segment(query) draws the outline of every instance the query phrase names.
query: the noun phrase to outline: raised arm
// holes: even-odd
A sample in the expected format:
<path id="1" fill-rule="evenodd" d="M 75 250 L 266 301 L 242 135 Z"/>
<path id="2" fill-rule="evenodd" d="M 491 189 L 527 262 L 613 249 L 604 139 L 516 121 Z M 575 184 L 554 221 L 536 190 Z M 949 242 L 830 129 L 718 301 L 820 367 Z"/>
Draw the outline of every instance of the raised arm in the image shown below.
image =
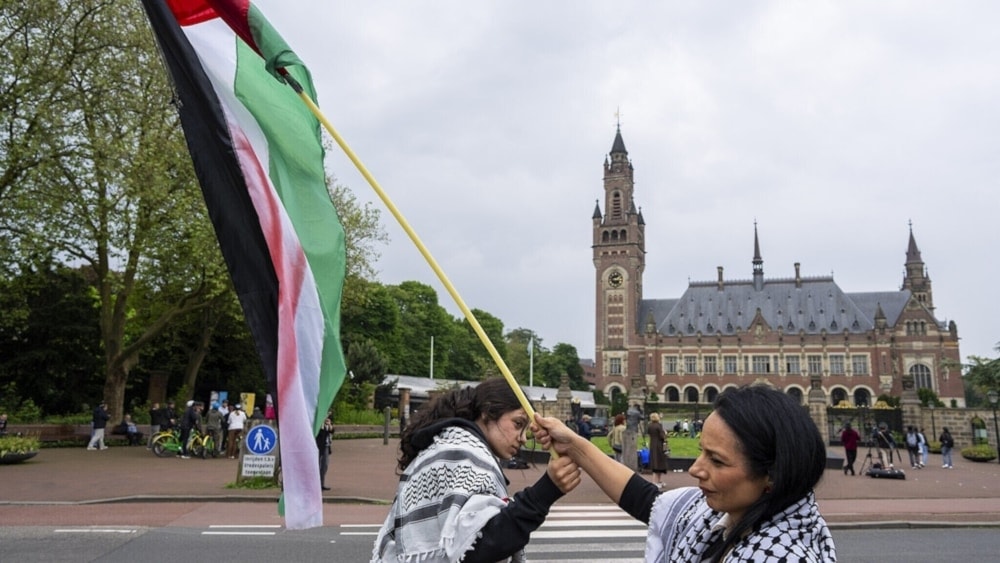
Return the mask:
<path id="1" fill-rule="evenodd" d="M 535 420 L 538 430 L 534 435 L 546 449 L 552 449 L 560 455 L 568 456 L 593 479 L 611 500 L 618 504 L 627 483 L 635 475 L 632 470 L 609 457 L 594 444 L 575 433 L 556 418 L 542 417 L 536 413 Z"/>

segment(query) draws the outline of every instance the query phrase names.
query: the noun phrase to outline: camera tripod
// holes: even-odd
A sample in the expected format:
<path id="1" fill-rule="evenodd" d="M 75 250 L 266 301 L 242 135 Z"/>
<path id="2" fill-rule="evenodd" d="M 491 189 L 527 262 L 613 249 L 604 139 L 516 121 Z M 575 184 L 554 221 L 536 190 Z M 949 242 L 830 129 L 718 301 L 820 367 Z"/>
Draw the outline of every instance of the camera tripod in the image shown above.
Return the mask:
<path id="1" fill-rule="evenodd" d="M 878 469 L 887 470 L 892 467 L 894 455 L 902 459 L 901 455 L 896 447 L 891 444 L 885 448 L 880 448 L 876 447 L 877 439 L 868 442 L 868 450 L 865 457 L 862 462 L 860 474 L 872 476 L 872 470 Z M 888 459 L 882 459 L 879 452 L 880 461 L 877 468 L 873 459 L 873 449 L 886 451 Z"/>
<path id="2" fill-rule="evenodd" d="M 869 472 L 874 467 L 873 462 L 873 457 L 872 452 L 873 446 L 869 441 L 867 453 L 864 458 L 861 465 L 859 472 L 862 475 L 867 475 Z"/>

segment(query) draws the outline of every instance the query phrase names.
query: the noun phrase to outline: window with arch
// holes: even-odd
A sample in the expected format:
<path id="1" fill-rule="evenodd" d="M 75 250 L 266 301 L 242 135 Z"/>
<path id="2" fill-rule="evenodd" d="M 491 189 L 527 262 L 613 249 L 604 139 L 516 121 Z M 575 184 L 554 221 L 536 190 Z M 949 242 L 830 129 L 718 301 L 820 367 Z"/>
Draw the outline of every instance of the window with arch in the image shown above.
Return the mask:
<path id="1" fill-rule="evenodd" d="M 620 233 L 620 238 L 621 242 L 627 242 L 628 240 L 628 235 L 627 230 L 622 229 Z"/>
<path id="2" fill-rule="evenodd" d="M 710 387 L 705 390 L 705 402 L 710 403 L 714 403 L 719 393 L 718 388 Z"/>
<path id="3" fill-rule="evenodd" d="M 909 370 L 911 375 L 913 376 L 915 388 L 918 389 L 922 388 L 933 389 L 932 383 L 931 372 L 930 368 L 923 364 L 914 364 Z"/>
<path id="4" fill-rule="evenodd" d="M 831 391 L 831 406 L 838 406 L 842 401 L 847 401 L 847 393 L 844 389 L 836 388 Z"/>
<path id="5" fill-rule="evenodd" d="M 869 392 L 865 389 L 857 389 L 854 393 L 854 402 L 855 406 L 859 407 L 864 406 L 872 406 L 871 396 Z"/>
<path id="6" fill-rule="evenodd" d="M 606 243 L 610 241 L 610 236 L 609 232 L 605 231 L 602 234 L 602 242 Z"/>
<path id="7" fill-rule="evenodd" d="M 786 393 L 790 396 L 794 398 L 799 405 L 803 404 L 803 394 L 801 389 L 794 387 L 787 389 Z"/>
<path id="8" fill-rule="evenodd" d="M 699 403 L 699 394 L 697 389 L 693 387 L 690 387 L 685 390 L 685 402 L 690 403 Z"/>
<path id="9" fill-rule="evenodd" d="M 665 395 L 667 402 L 680 402 L 680 394 L 678 389 L 674 387 L 671 387 L 666 390 Z"/>

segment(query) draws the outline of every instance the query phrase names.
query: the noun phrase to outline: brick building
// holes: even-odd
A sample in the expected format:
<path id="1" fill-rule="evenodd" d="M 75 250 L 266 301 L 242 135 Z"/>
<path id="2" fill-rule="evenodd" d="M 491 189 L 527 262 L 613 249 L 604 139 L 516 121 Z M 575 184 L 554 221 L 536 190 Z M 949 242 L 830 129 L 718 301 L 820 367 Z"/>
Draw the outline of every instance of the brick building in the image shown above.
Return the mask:
<path id="1" fill-rule="evenodd" d="M 901 288 L 875 292 L 844 292 L 831 276 L 803 277 L 796 262 L 792 278 L 766 278 L 755 224 L 751 279 L 726 279 L 720 266 L 717 281 L 691 282 L 680 298 L 647 298 L 643 276 L 646 257 L 645 221 L 634 200 L 633 169 L 619 127 L 604 165 L 604 212 L 599 201 L 592 216 L 596 306 L 595 388 L 610 396 L 638 386 L 665 402 L 710 403 L 724 387 L 764 380 L 805 402 L 812 375 L 820 374 L 821 387 L 830 404 L 871 405 L 880 393 L 900 396 L 904 387 L 932 388 L 947 405 L 965 406 L 956 323 L 944 323 L 936 318 L 931 284 L 911 227 Z"/>

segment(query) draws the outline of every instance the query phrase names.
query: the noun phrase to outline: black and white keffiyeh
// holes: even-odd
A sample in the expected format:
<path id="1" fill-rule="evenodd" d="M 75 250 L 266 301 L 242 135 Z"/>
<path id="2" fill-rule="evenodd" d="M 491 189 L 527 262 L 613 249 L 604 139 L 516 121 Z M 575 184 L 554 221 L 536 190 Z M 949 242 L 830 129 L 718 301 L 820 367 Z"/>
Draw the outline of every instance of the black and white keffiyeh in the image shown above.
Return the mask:
<path id="1" fill-rule="evenodd" d="M 773 563 L 796 562 L 823 563 L 836 561 L 835 545 L 826 523 L 819 513 L 813 493 L 809 494 L 774 516 L 758 529 L 736 543 L 723 560 L 728 563 L 733 562 Z M 723 531 L 718 524 L 725 514 L 711 509 L 698 488 L 689 487 L 674 490 L 659 496 L 653 505 L 647 537 L 646 561 L 659 563 L 692 562 L 702 561 L 704 553 Z"/>
<path id="2" fill-rule="evenodd" d="M 429 446 L 420 452 L 402 474 L 396 497 L 375 542 L 372 563 L 392 562 L 435 563 L 460 561 L 480 536 L 482 528 L 507 504 L 506 480 L 495 457 L 483 440 L 468 429 L 450 425 L 436 435 Z M 509 560 L 519 562 L 524 560 L 522 550 Z"/>

